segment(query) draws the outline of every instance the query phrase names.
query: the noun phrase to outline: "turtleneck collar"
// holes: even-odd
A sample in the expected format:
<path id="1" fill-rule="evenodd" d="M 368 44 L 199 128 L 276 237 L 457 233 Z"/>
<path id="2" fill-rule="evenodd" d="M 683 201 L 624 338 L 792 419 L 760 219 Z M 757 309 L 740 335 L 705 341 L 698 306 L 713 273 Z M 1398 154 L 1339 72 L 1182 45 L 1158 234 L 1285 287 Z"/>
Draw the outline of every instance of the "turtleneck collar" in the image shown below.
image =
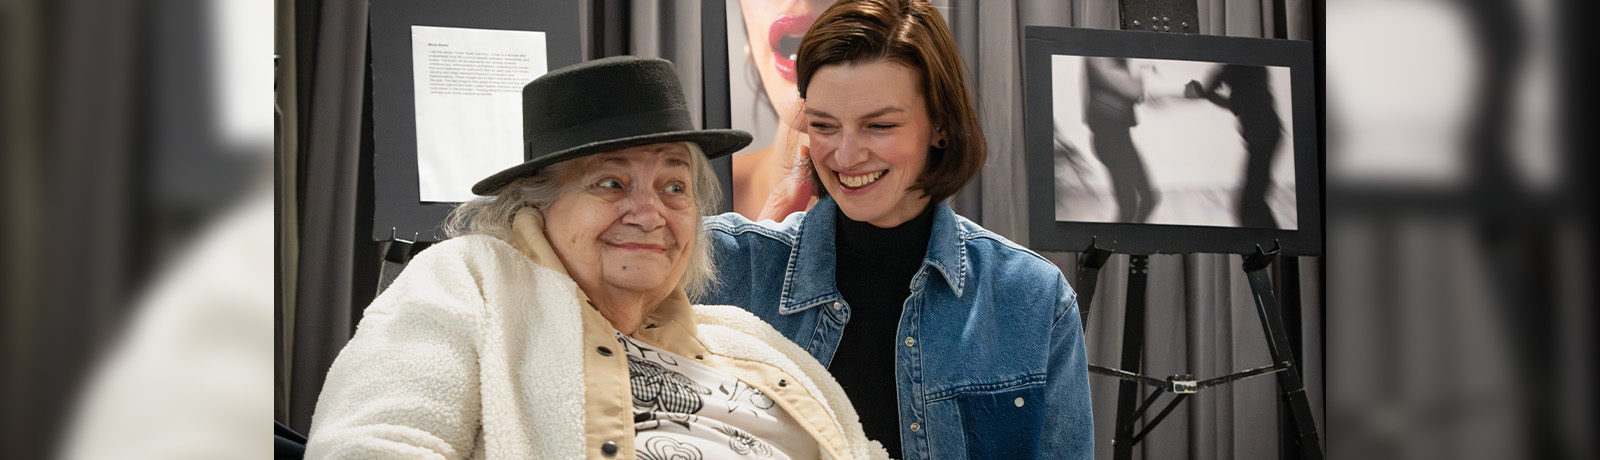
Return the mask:
<path id="1" fill-rule="evenodd" d="M 931 203 L 919 215 L 897 226 L 889 228 L 881 228 L 866 222 L 852 220 L 840 210 L 836 211 L 838 224 L 836 240 L 840 250 L 854 254 L 867 255 L 880 260 L 888 260 L 923 259 L 928 250 L 928 244 L 932 232 L 935 204 Z"/>

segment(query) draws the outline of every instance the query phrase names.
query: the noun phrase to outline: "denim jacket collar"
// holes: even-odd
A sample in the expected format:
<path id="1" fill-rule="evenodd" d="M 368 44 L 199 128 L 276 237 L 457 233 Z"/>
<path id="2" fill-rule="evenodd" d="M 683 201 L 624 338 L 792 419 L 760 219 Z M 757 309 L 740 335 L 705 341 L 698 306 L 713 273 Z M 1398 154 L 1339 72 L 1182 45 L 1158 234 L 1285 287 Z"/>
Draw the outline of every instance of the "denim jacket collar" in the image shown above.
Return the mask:
<path id="1" fill-rule="evenodd" d="M 836 254 L 836 218 L 838 207 L 832 197 L 823 197 L 802 217 L 800 234 L 792 246 L 782 290 L 779 313 L 786 315 L 796 313 L 817 305 L 841 299 L 835 284 Z M 962 296 L 969 267 L 956 215 L 946 203 L 940 202 L 935 210 L 928 250 L 923 263 L 924 269 L 918 271 L 912 281 L 913 290 L 924 281 L 931 266 L 943 277 L 958 297 Z"/>

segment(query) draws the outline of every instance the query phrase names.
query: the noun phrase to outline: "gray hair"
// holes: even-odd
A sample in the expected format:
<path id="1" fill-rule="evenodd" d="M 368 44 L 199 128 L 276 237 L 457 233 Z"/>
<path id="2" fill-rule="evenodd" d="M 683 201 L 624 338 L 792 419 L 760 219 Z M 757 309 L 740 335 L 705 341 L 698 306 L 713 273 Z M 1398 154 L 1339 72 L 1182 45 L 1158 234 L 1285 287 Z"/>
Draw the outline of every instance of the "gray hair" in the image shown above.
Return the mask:
<path id="1" fill-rule="evenodd" d="M 468 235 L 489 235 L 508 242 L 512 241 L 512 221 L 517 212 L 523 208 L 532 208 L 540 212 L 560 197 L 564 192 L 562 180 L 579 162 L 570 160 L 546 166 L 533 175 L 517 179 L 488 196 L 476 198 L 460 204 L 451 211 L 443 225 L 446 238 Z M 702 227 L 703 219 L 694 219 L 695 245 L 680 285 L 693 300 L 703 294 L 715 283 L 717 278 L 711 252 L 709 235 Z M 682 142 L 690 152 L 690 167 L 693 173 L 694 202 L 700 216 L 709 216 L 717 209 L 721 196 L 721 190 L 716 176 L 702 150 L 695 142 Z"/>

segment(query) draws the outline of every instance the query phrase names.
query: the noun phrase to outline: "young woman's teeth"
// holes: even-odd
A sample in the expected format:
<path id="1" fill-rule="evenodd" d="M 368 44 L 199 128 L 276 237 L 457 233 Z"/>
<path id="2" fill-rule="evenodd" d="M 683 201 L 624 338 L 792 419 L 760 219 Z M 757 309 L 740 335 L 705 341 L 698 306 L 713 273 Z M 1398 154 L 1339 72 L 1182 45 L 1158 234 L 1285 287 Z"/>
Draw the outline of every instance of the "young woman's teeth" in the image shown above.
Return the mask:
<path id="1" fill-rule="evenodd" d="M 841 183 L 848 188 L 859 188 L 870 184 L 881 178 L 886 171 L 879 171 L 862 175 L 857 175 L 853 176 L 840 174 L 838 177 Z"/>

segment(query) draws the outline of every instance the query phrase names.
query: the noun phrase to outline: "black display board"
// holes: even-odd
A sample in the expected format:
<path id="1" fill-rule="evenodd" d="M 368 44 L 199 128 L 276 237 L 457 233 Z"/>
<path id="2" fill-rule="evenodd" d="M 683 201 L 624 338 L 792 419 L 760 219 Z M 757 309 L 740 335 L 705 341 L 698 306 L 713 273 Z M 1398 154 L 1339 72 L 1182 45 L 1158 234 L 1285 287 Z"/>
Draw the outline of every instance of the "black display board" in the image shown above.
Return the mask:
<path id="1" fill-rule="evenodd" d="M 389 0 L 371 3 L 369 9 L 372 88 L 374 216 L 371 237 L 376 241 L 389 240 L 393 236 L 427 242 L 437 241 L 444 236 L 436 230 L 454 205 L 450 203 L 426 203 L 419 200 L 416 119 L 413 80 L 411 25 L 506 30 L 536 31 L 545 33 L 548 71 L 581 62 L 579 2 L 559 0 L 459 0 L 446 2 L 415 0 Z"/>
<path id="2" fill-rule="evenodd" d="M 1025 134 L 1030 241 L 1035 250 L 1082 251 L 1094 243 L 1119 253 L 1253 253 L 1258 245 L 1268 248 L 1280 242 L 1285 255 L 1320 255 L 1323 235 L 1322 203 L 1323 163 L 1316 136 L 1320 110 L 1316 105 L 1312 47 L 1310 42 L 1161 33 L 1031 26 L 1025 28 Z M 1118 69 L 1145 92 L 1130 102 L 1110 103 L 1106 69 Z M 1253 74 L 1255 83 L 1222 84 L 1199 96 L 1185 96 L 1190 81 L 1211 81 L 1209 76 L 1223 74 L 1226 68 L 1230 75 Z M 1259 105 L 1264 99 L 1271 117 L 1252 116 L 1230 107 Z M 1250 142 L 1265 131 L 1272 142 L 1255 142 L 1272 155 L 1258 154 Z M 1110 118 L 1130 127 L 1108 130 Z M 1266 217 L 1252 211 L 1269 207 Z"/>
<path id="3" fill-rule="evenodd" d="M 1119 5 L 1120 16 L 1122 20 L 1120 29 L 1187 34 L 1199 33 L 1198 10 L 1195 0 L 1122 0 Z"/>

